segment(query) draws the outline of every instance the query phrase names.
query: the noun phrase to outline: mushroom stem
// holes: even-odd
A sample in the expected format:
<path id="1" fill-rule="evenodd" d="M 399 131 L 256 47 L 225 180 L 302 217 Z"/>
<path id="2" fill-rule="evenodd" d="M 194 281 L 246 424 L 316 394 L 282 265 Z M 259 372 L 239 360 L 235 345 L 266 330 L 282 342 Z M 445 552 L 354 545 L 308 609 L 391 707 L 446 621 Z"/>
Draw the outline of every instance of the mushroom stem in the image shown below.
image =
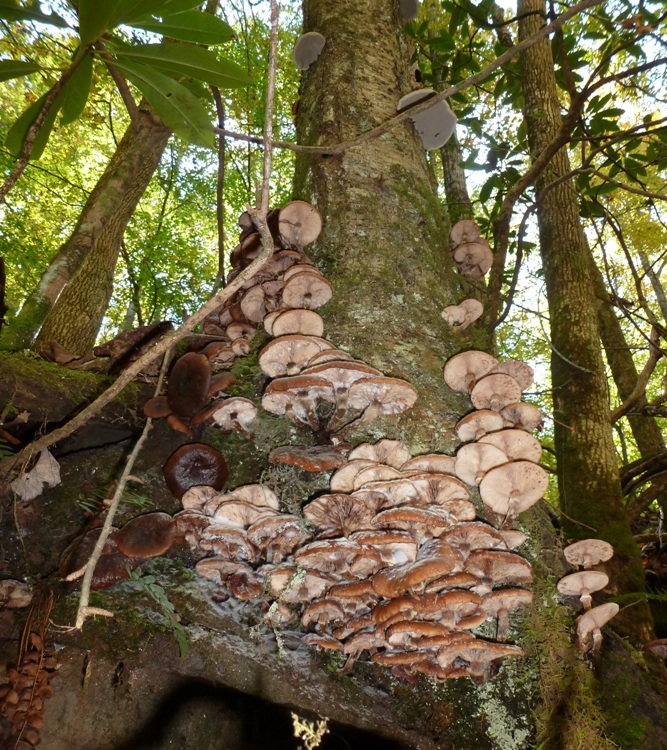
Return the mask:
<path id="1" fill-rule="evenodd" d="M 592 598 L 591 593 L 587 590 L 582 590 L 580 600 L 583 605 L 585 611 L 590 610 L 592 605 Z"/>
<path id="2" fill-rule="evenodd" d="M 502 642 L 506 641 L 510 623 L 509 616 L 509 609 L 503 608 L 498 611 L 497 634 L 496 636 L 498 641 Z"/>

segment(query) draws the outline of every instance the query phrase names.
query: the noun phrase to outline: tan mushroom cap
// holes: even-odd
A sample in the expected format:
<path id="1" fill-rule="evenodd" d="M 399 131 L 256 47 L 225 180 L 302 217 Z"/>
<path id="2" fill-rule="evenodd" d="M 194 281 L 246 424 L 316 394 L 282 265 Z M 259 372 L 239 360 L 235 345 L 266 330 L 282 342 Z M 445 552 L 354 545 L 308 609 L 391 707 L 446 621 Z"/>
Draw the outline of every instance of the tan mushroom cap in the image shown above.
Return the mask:
<path id="1" fill-rule="evenodd" d="M 284 414 L 295 423 L 313 428 L 319 427 L 319 422 L 316 411 L 317 403 L 323 401 L 331 403 L 335 402 L 335 395 L 331 384 L 326 378 L 298 375 L 279 378 L 268 384 L 262 399 L 262 405 L 265 410 L 271 413 L 280 415 Z"/>
<path id="2" fill-rule="evenodd" d="M 356 496 L 365 497 L 364 492 L 372 493 L 373 497 L 377 495 L 381 496 L 383 499 L 382 507 L 388 508 L 406 504 L 414 504 L 418 502 L 419 498 L 419 492 L 408 476 L 386 481 L 367 482 L 363 489 L 358 490 L 353 493 Z"/>
<path id="3" fill-rule="evenodd" d="M 409 450 L 405 444 L 397 440 L 383 439 L 374 444 L 364 443 L 357 446 L 351 451 L 349 456 L 350 460 L 357 459 L 364 459 L 381 463 L 392 467 L 396 469 L 401 469 L 404 463 L 410 459 L 411 455 Z"/>
<path id="4" fill-rule="evenodd" d="M 313 355 L 308 362 L 308 367 L 326 363 L 327 362 L 349 361 L 353 361 L 354 359 L 351 355 L 338 349 L 332 348 L 324 350 Z"/>
<path id="5" fill-rule="evenodd" d="M 338 468 L 346 463 L 345 451 L 336 446 L 327 445 L 313 446 L 293 446 L 289 445 L 273 449 L 269 455 L 269 463 L 273 464 L 280 463 L 297 466 L 306 472 L 316 473 Z"/>
<path id="6" fill-rule="evenodd" d="M 363 546 L 370 546 L 376 550 L 385 564 L 392 566 L 414 561 L 417 556 L 417 543 L 408 532 L 399 530 L 361 530 L 355 532 L 350 536 L 351 540 Z"/>
<path id="7" fill-rule="evenodd" d="M 2 579 L 0 582 L 0 609 L 4 607 L 11 609 L 18 609 L 29 605 L 32 600 L 32 592 L 26 583 L 22 581 L 14 579 Z"/>
<path id="8" fill-rule="evenodd" d="M 468 644 L 456 644 L 441 648 L 438 652 L 438 661 L 441 666 L 448 667 L 452 665 L 457 658 L 469 663 L 470 674 L 486 678 L 490 676 L 490 666 L 493 661 L 510 656 L 523 656 L 523 650 L 517 646 L 491 642 L 476 639 Z"/>
<path id="9" fill-rule="evenodd" d="M 412 508 L 405 506 L 384 510 L 373 517 L 371 524 L 375 527 L 396 529 L 409 531 L 419 538 L 428 538 L 440 536 L 444 530 L 452 527 L 457 523 L 456 518 L 446 511 L 421 508 Z"/>
<path id="10" fill-rule="evenodd" d="M 285 282 L 295 275 L 301 273 L 308 273 L 322 276 L 321 272 L 309 262 L 304 262 L 302 260 L 286 269 L 282 275 L 283 281 Z"/>
<path id="11" fill-rule="evenodd" d="M 232 321 L 226 328 L 226 334 L 232 341 L 236 339 L 243 338 L 250 340 L 254 338 L 257 332 L 257 328 L 253 325 L 254 324 L 236 321 Z"/>
<path id="12" fill-rule="evenodd" d="M 477 279 L 483 277 L 489 270 L 493 262 L 493 254 L 487 241 L 480 237 L 476 240 L 462 243 L 452 250 L 452 257 L 460 273 L 468 278 Z"/>
<path id="13" fill-rule="evenodd" d="M 513 404 L 508 405 L 501 410 L 501 415 L 505 420 L 506 426 L 510 426 L 530 432 L 542 430 L 544 417 L 541 411 L 533 405 L 525 402 L 518 402 Z"/>
<path id="14" fill-rule="evenodd" d="M 507 546 L 501 533 L 489 525 L 479 521 L 458 523 L 454 528 L 443 533 L 442 538 L 466 556 L 471 552 L 480 549 L 497 549 L 506 550 Z"/>
<path id="15" fill-rule="evenodd" d="M 355 409 L 369 409 L 373 411 L 373 415 L 378 414 L 400 414 L 413 406 L 418 396 L 417 390 L 408 382 L 400 379 L 381 376 L 377 376 L 357 381 L 351 385 L 348 394 L 348 407 Z M 365 422 L 370 420 L 365 418 Z"/>
<path id="16" fill-rule="evenodd" d="M 249 321 L 256 323 L 262 322 L 265 316 L 270 309 L 267 304 L 266 294 L 261 285 L 256 285 L 246 290 L 240 302 L 241 309 L 245 317 Z"/>
<path id="17" fill-rule="evenodd" d="M 503 538 L 506 544 L 508 549 L 512 551 L 517 549 L 527 541 L 528 537 L 524 532 L 516 529 L 501 529 L 499 532 Z"/>
<path id="18" fill-rule="evenodd" d="M 401 596 L 409 591 L 417 592 L 422 590 L 427 583 L 451 572 L 457 565 L 459 558 L 449 545 L 440 544 L 437 556 L 427 557 L 410 562 L 384 569 L 374 575 L 372 579 L 373 588 L 379 594 L 387 598 L 395 598 Z"/>
<path id="19" fill-rule="evenodd" d="M 564 555 L 567 561 L 572 565 L 579 565 L 587 569 L 602 562 L 608 561 L 613 555 L 614 551 L 612 545 L 602 540 L 596 539 L 584 539 L 569 545 L 564 550 Z"/>
<path id="20" fill-rule="evenodd" d="M 308 633 L 302 636 L 302 641 L 308 645 L 313 646 L 319 650 L 328 650 L 343 651 L 343 644 L 332 636 L 326 634 Z"/>
<path id="21" fill-rule="evenodd" d="M 353 532 L 363 529 L 373 529 L 371 522 L 376 510 L 346 494 L 330 494 L 320 496 L 306 505 L 303 510 L 304 517 L 314 526 L 322 531 L 321 536 L 349 535 Z"/>
<path id="22" fill-rule="evenodd" d="M 489 374 L 477 381 L 470 394 L 471 401 L 476 409 L 488 409 L 500 412 L 506 405 L 517 402 L 521 397 L 521 389 L 518 384 L 511 376 L 503 374 Z"/>
<path id="23" fill-rule="evenodd" d="M 342 606 L 337 601 L 328 598 L 312 601 L 304 610 L 301 617 L 301 623 L 306 628 L 313 625 L 317 631 L 327 628 L 329 625 L 341 622 L 346 618 L 346 614 Z"/>
<path id="24" fill-rule="evenodd" d="M 297 374 L 303 370 L 312 356 L 324 350 L 333 349 L 333 345 L 321 337 L 294 334 L 280 337 L 266 345 L 259 354 L 259 364 L 262 371 L 270 377 L 274 378 Z"/>
<path id="25" fill-rule="evenodd" d="M 197 574 L 216 583 L 224 583 L 229 576 L 241 573 L 254 574 L 253 570 L 247 563 L 231 561 L 224 558 L 213 557 L 209 557 L 198 562 L 195 567 Z"/>
<path id="26" fill-rule="evenodd" d="M 463 219 L 456 222 L 452 227 L 450 233 L 451 242 L 456 246 L 466 242 L 475 241 L 481 237 L 481 232 L 478 226 L 473 220 L 467 219 Z"/>
<path id="27" fill-rule="evenodd" d="M 525 559 L 514 553 L 497 550 L 477 550 L 470 553 L 465 564 L 465 571 L 477 576 L 480 580 L 480 585 L 473 589 L 482 595 L 486 594 L 495 586 L 529 583 L 533 578 L 533 572 L 531 566 Z"/>
<path id="28" fill-rule="evenodd" d="M 463 393 L 469 393 L 477 382 L 499 363 L 495 358 L 485 352 L 472 350 L 458 354 L 448 360 L 444 368 L 444 378 L 446 383 L 452 390 Z"/>
<path id="29" fill-rule="evenodd" d="M 421 505 L 439 505 L 445 507 L 453 501 L 461 500 L 468 501 L 471 496 L 470 490 L 464 483 L 455 477 L 444 474 L 427 473 L 423 474 L 410 476 L 410 481 L 417 490 L 418 496 L 416 504 Z M 471 520 L 466 518 L 459 518 L 459 520 Z"/>
<path id="30" fill-rule="evenodd" d="M 266 332 L 270 335 L 272 335 L 273 325 L 273 321 L 284 311 L 281 309 L 280 309 L 267 312 L 263 319 L 263 325 Z"/>
<path id="31" fill-rule="evenodd" d="M 354 490 L 354 479 L 361 470 L 370 467 L 379 466 L 378 462 L 372 460 L 362 459 L 350 459 L 331 476 L 330 483 L 331 490 L 335 492 L 350 493 Z"/>
<path id="32" fill-rule="evenodd" d="M 232 397 L 216 405 L 216 409 L 211 413 L 210 417 L 217 426 L 226 431 L 236 430 L 245 434 L 249 433 L 252 424 L 256 417 L 257 412 L 257 408 L 253 402 L 248 399 L 240 397 Z"/>
<path id="33" fill-rule="evenodd" d="M 330 539 L 312 542 L 298 549 L 294 554 L 294 560 L 298 566 L 347 578 L 364 578 L 372 574 L 382 566 L 381 558 L 375 550 L 365 547 L 346 539 Z"/>
<path id="34" fill-rule="evenodd" d="M 578 596 L 583 605 L 586 610 L 590 609 L 592 600 L 591 594 L 603 589 L 610 582 L 607 574 L 601 571 L 589 570 L 584 570 L 566 576 L 558 581 L 557 588 L 560 593 L 565 596 Z"/>
<path id="35" fill-rule="evenodd" d="M 404 475 L 431 473 L 453 475 L 456 458 L 442 454 L 426 454 L 406 460 L 399 468 Z"/>
<path id="36" fill-rule="evenodd" d="M 217 557 L 233 561 L 246 561 L 253 564 L 257 559 L 259 551 L 248 539 L 244 530 L 237 528 L 231 528 L 225 525 L 212 524 L 202 533 L 199 545 L 202 550 L 213 553 Z"/>
<path id="37" fill-rule="evenodd" d="M 461 446 L 457 452 L 455 470 L 457 477 L 471 486 L 477 486 L 481 480 L 490 469 L 508 462 L 508 457 L 502 450 L 492 445 L 480 442 L 476 443 L 469 443 Z"/>
<path id="38" fill-rule="evenodd" d="M 533 600 L 533 593 L 525 589 L 515 588 L 508 588 L 491 591 L 484 596 L 481 607 L 487 617 L 496 617 L 498 621 L 496 638 L 503 643 L 506 639 L 509 628 L 509 616 L 512 611 L 522 606 L 529 606 Z"/>
<path id="39" fill-rule="evenodd" d="M 541 460 L 542 448 L 538 440 L 524 430 L 516 429 L 505 429 L 480 437 L 478 442 L 492 445 L 503 451 L 507 456 L 509 460 L 526 460 L 537 463 Z"/>
<path id="40" fill-rule="evenodd" d="M 451 632 L 447 627 L 440 623 L 436 622 L 407 620 L 400 620 L 390 625 L 385 632 L 385 636 L 387 643 L 391 646 L 396 648 L 407 647 L 414 648 L 420 639 L 426 637 L 448 636 Z"/>
<path id="41" fill-rule="evenodd" d="M 483 307 L 482 303 L 475 299 L 467 299 L 457 305 L 447 307 L 441 312 L 441 316 L 445 321 L 449 325 L 456 331 L 461 331 L 467 328 L 483 314 Z"/>
<path id="42" fill-rule="evenodd" d="M 247 530 L 247 539 L 262 552 L 267 562 L 271 564 L 279 564 L 299 546 L 308 536 L 304 530 L 302 520 L 295 516 L 280 513 L 280 515 L 264 517 L 259 519 L 249 526 Z"/>
<path id="43" fill-rule="evenodd" d="M 272 490 L 260 484 L 241 485 L 224 496 L 225 500 L 239 500 L 260 507 L 266 507 L 275 510 L 279 510 L 279 502 L 278 498 Z"/>
<path id="44" fill-rule="evenodd" d="M 212 487 L 205 485 L 196 485 L 189 488 L 183 495 L 181 499 L 181 504 L 185 510 L 192 510 L 201 511 L 206 503 L 214 497 L 218 497 L 218 492 Z"/>
<path id="45" fill-rule="evenodd" d="M 321 378 L 329 381 L 335 389 L 337 393 L 348 390 L 352 384 L 361 379 L 365 379 L 383 375 L 381 372 L 361 361 L 353 360 L 349 361 L 342 361 L 328 362 L 308 367 L 301 373 L 305 376 L 309 376 Z"/>
<path id="46" fill-rule="evenodd" d="M 250 503 L 238 500 L 228 500 L 218 504 L 213 513 L 212 516 L 216 524 L 234 528 L 245 529 L 260 518 L 276 514 L 277 511 L 271 508 L 258 506 Z M 208 513 L 209 504 L 207 503 L 206 509 Z"/>
<path id="47" fill-rule="evenodd" d="M 485 435 L 501 430 L 505 427 L 505 420 L 498 412 L 490 410 L 479 410 L 467 415 L 460 420 L 456 426 L 456 432 L 459 439 L 463 442 L 469 442 L 481 439 Z"/>
<path id="48" fill-rule="evenodd" d="M 356 473 L 352 481 L 352 487 L 353 491 L 365 488 L 367 484 L 381 481 L 384 482 L 396 479 L 404 478 L 400 471 L 387 465 L 378 463 L 371 466 L 363 467 Z"/>
<path id="49" fill-rule="evenodd" d="M 271 335 L 275 337 L 298 334 L 302 335 L 311 336 L 322 337 L 324 330 L 324 323 L 321 317 L 315 312 L 311 310 L 299 309 L 289 309 L 280 311 L 278 315 L 274 318 L 271 324 Z"/>
<path id="50" fill-rule="evenodd" d="M 313 242 L 318 238 L 322 228 L 322 222 L 319 212 L 311 205 L 299 199 L 288 203 L 281 209 L 279 215 L 278 228 L 283 244 L 290 248 L 300 249 Z M 309 32 L 302 36 L 297 45 L 304 44 L 304 38 L 311 39 L 310 44 L 312 49 L 317 49 L 317 56 L 321 51 L 325 42 L 324 38 L 316 32 Z M 295 60 L 297 50 L 295 47 Z"/>
<path id="51" fill-rule="evenodd" d="M 528 364 L 517 360 L 509 360 L 501 362 L 492 370 L 490 374 L 500 373 L 510 375 L 518 384 L 523 392 L 532 385 L 534 380 L 534 371 Z"/>
<path id="52" fill-rule="evenodd" d="M 424 590 L 424 594 L 438 593 L 442 593 L 456 589 L 470 589 L 479 583 L 479 579 L 472 574 L 460 571 L 446 575 L 434 580 L 427 585 Z"/>
<path id="53" fill-rule="evenodd" d="M 601 628 L 609 622 L 619 611 L 619 604 L 612 602 L 608 602 L 590 609 L 578 618 L 576 622 L 576 631 L 580 654 L 583 655 L 588 649 L 592 639 L 592 654 L 596 655 L 600 648 L 602 639 Z"/>
<path id="54" fill-rule="evenodd" d="M 313 310 L 325 305 L 332 297 L 332 287 L 321 275 L 314 273 L 300 273 L 291 277 L 285 284 L 282 295 L 282 302 L 287 307 Z"/>
<path id="55" fill-rule="evenodd" d="M 542 498 L 548 487 L 548 476 L 545 470 L 536 464 L 529 461 L 516 461 L 491 469 L 482 479 L 479 486 L 480 496 L 485 505 L 489 507 L 496 513 L 503 516 L 514 517 L 529 508 Z"/>

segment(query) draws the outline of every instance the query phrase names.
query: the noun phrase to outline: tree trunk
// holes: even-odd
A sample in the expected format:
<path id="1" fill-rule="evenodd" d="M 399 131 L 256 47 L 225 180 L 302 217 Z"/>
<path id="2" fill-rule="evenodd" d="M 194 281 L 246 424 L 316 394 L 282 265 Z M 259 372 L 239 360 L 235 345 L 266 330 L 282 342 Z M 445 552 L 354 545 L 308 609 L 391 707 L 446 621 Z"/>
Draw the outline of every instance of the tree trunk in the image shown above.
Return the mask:
<path id="1" fill-rule="evenodd" d="M 149 110 L 139 109 L 139 127 L 129 126 L 107 168 L 90 196 L 74 231 L 42 277 L 37 288 L 27 300 L 15 322 L 16 334 L 5 342 L 6 346 L 24 348 L 43 322 L 36 344 L 37 350 L 48 350 L 50 341 L 55 340 L 73 353 L 85 354 L 92 348 L 112 292 L 114 271 L 123 235 L 128 222 L 155 171 L 171 133 Z"/>
<path id="2" fill-rule="evenodd" d="M 568 535 L 576 538 L 599 537 L 611 542 L 615 551 L 612 569 L 613 591 L 644 592 L 644 580 L 639 549 L 634 541 L 624 507 L 609 415 L 609 400 L 596 316 L 598 304 L 590 271 L 590 251 L 579 219 L 577 197 L 571 180 L 563 180 L 553 187 L 547 187 L 571 170 L 566 149 L 561 149 L 537 179 L 539 237 L 549 305 L 553 351 L 551 363 L 556 447 L 560 504 L 567 517 L 566 524 Z M 532 157 L 536 158 L 556 134 L 560 123 L 560 110 L 550 44 L 545 40 L 532 46 L 521 55 L 524 108 Z M 520 40 L 526 39 L 544 25 L 545 0 L 522 0 L 518 6 Z M 651 619 L 647 605 L 639 604 L 625 621 L 625 630 L 639 641 L 646 641 L 651 636 Z"/>

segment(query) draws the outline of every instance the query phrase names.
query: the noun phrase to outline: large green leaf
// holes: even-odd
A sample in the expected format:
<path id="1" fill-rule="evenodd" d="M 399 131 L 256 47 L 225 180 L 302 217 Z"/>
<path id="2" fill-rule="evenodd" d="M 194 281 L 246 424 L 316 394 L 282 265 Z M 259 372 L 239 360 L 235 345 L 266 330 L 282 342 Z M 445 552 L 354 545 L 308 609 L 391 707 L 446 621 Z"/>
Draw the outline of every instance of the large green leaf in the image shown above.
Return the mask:
<path id="1" fill-rule="evenodd" d="M 14 60 L 2 60 L 0 63 L 0 81 L 4 81 L 15 78 L 21 77 L 41 70 L 40 66 L 34 63 Z"/>
<path id="2" fill-rule="evenodd" d="M 25 138 L 30 127 L 37 117 L 42 108 L 47 96 L 46 92 L 22 113 L 10 128 L 5 139 L 5 145 L 12 155 L 19 158 Z M 39 160 L 44 150 L 56 119 L 63 97 L 62 90 L 53 104 L 34 141 L 29 160 Z"/>
<path id="3" fill-rule="evenodd" d="M 91 89 L 93 68 L 93 58 L 87 54 L 79 64 L 75 71 L 65 85 L 62 107 L 62 113 L 61 124 L 65 125 L 77 119 L 83 111 Z"/>
<path id="4" fill-rule="evenodd" d="M 190 45 L 170 44 L 148 44 L 135 46 L 130 49 L 125 49 L 117 54 L 117 59 L 122 60 L 128 59 L 146 63 L 161 69 L 170 73 L 194 78 L 216 86 L 220 88 L 229 88 L 250 85 L 252 81 L 242 68 L 236 64 L 225 59 L 220 59 L 211 51 L 203 48 Z"/>
<path id="5" fill-rule="evenodd" d="M 114 64 L 143 94 L 165 124 L 184 139 L 198 145 L 213 148 L 215 144 L 213 129 L 207 110 L 197 98 L 186 88 L 173 79 L 150 66 L 125 60 L 117 60 Z"/>
<path id="6" fill-rule="evenodd" d="M 0 18 L 9 21 L 33 21 L 63 28 L 67 27 L 66 21 L 56 14 L 47 15 L 41 12 L 38 2 L 33 3 L 26 7 L 20 7 L 15 0 L 0 0 Z"/>
<path id="7" fill-rule="evenodd" d="M 134 22 L 144 18 L 149 19 L 151 15 L 156 15 L 161 17 L 186 11 L 201 5 L 202 0 L 120 0 L 118 7 L 118 19 L 120 23 L 127 24 L 134 24 Z"/>
<path id="8" fill-rule="evenodd" d="M 79 33 L 82 44 L 90 44 L 97 40 L 107 29 L 113 28 L 116 24 L 116 20 L 118 13 L 118 6 L 121 0 L 78 0 Z"/>
<path id="9" fill-rule="evenodd" d="M 208 45 L 217 45 L 229 41 L 233 34 L 232 28 L 224 21 L 210 14 L 194 11 L 188 11 L 163 17 L 162 21 L 151 19 L 135 21 L 129 25 L 138 27 L 166 37 Z"/>

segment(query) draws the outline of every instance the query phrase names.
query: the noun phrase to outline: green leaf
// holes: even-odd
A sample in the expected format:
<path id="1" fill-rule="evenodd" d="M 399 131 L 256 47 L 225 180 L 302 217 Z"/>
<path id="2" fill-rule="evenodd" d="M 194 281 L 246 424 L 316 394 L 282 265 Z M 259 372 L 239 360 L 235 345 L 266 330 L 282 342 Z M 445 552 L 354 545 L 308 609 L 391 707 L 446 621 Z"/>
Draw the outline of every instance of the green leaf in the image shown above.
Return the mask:
<path id="1" fill-rule="evenodd" d="M 21 77 L 38 71 L 42 69 L 39 65 L 33 63 L 15 60 L 0 60 L 0 81 L 4 81 L 15 78 Z"/>
<path id="2" fill-rule="evenodd" d="M 51 25 L 65 29 L 69 25 L 61 17 L 54 13 L 50 15 L 46 15 L 39 10 L 39 5 L 36 3 L 29 7 L 19 7 L 16 0 L 0 0 L 0 18 L 9 21 L 32 21 Z"/>
<path id="3" fill-rule="evenodd" d="M 77 119 L 83 111 L 91 89 L 93 68 L 93 60 L 90 55 L 86 55 L 81 62 L 65 85 L 62 109 L 61 125 L 65 125 Z"/>
<path id="4" fill-rule="evenodd" d="M 203 48 L 190 45 L 170 44 L 147 44 L 134 46 L 116 54 L 118 60 L 128 59 L 149 64 L 169 73 L 190 77 L 215 85 L 219 88 L 228 88 L 249 85 L 253 82 L 239 65 L 225 59 L 220 59 L 211 51 Z"/>
<path id="5" fill-rule="evenodd" d="M 118 8 L 120 0 L 105 0 L 101 3 L 100 0 L 78 0 L 79 31 L 80 39 L 82 44 L 90 44 L 97 40 L 106 30 L 115 27 L 118 13 Z"/>
<path id="6" fill-rule="evenodd" d="M 48 92 L 47 92 L 25 110 L 9 129 L 5 139 L 5 146 L 16 159 L 20 156 L 25 138 L 30 127 L 37 117 L 42 108 Z M 38 160 L 42 155 L 55 122 L 63 97 L 62 90 L 53 104 L 34 141 L 29 160 Z"/>
<path id="7" fill-rule="evenodd" d="M 164 17 L 162 21 L 151 19 L 135 21 L 129 24 L 166 37 L 207 45 L 217 45 L 229 41 L 233 34 L 232 28 L 224 21 L 210 14 L 194 11 L 188 11 Z"/>
<path id="8" fill-rule="evenodd" d="M 118 4 L 118 11 L 117 15 L 119 23 L 131 25 L 136 21 L 145 19 L 149 19 L 151 15 L 156 15 L 162 17 L 190 10 L 202 4 L 200 0 L 120 0 Z"/>
<path id="9" fill-rule="evenodd" d="M 207 110 L 195 96 L 182 85 L 173 79 L 149 66 L 123 60 L 117 58 L 115 65 L 144 95 L 166 126 L 189 142 L 206 147 L 213 148 L 215 144 L 214 132 Z"/>

